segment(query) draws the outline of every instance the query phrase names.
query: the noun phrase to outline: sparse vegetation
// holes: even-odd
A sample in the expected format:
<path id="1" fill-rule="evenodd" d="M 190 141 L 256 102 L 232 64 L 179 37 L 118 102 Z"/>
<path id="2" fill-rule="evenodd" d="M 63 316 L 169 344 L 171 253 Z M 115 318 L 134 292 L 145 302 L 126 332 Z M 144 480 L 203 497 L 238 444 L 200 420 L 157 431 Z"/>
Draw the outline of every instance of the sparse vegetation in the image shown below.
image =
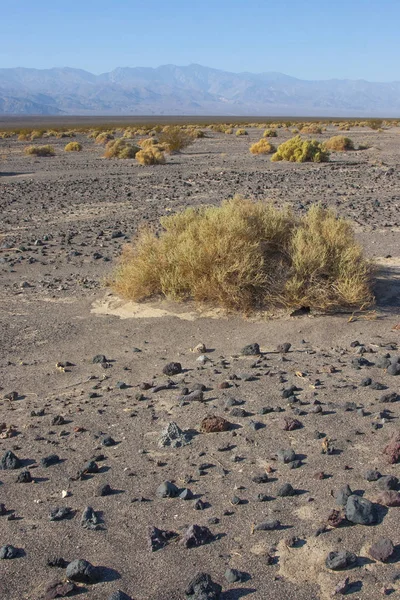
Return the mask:
<path id="1" fill-rule="evenodd" d="M 159 137 L 159 140 L 162 146 L 164 146 L 166 152 L 170 153 L 174 153 L 179 152 L 193 143 L 194 137 L 190 133 L 186 131 L 182 128 L 178 126 L 169 126 L 164 128 Z"/>
<path id="2" fill-rule="evenodd" d="M 325 162 L 329 161 L 329 152 L 324 149 L 322 144 L 315 140 L 303 140 L 300 136 L 296 136 L 278 146 L 277 152 L 271 156 L 271 161 L 310 162 Z"/>
<path id="3" fill-rule="evenodd" d="M 109 132 L 102 132 L 95 136 L 95 143 L 98 144 L 105 144 L 111 140 L 112 140 L 114 139 L 114 135 Z"/>
<path id="4" fill-rule="evenodd" d="M 112 285 L 116 292 L 126 298 L 138 301 L 161 295 L 179 301 L 191 299 L 201 303 L 247 312 L 273 305 L 292 307 L 307 306 L 322 310 L 330 310 L 346 307 L 358 308 L 372 302 L 370 264 L 363 258 L 361 249 L 355 241 L 351 226 L 346 221 L 336 218 L 333 213 L 316 206 L 312 207 L 306 216 L 297 219 L 288 209 L 281 211 L 265 203 L 254 203 L 237 197 L 216 207 L 189 208 L 178 214 L 162 218 L 163 232 L 157 236 L 148 227 L 142 230 L 132 244 L 125 247 Z"/>
<path id="5" fill-rule="evenodd" d="M 136 155 L 136 159 L 140 164 L 145 165 L 151 165 L 164 164 L 166 161 L 165 156 L 163 152 L 156 144 L 145 149 L 140 150 Z"/>
<path id="6" fill-rule="evenodd" d="M 311 124 L 307 124 L 302 127 L 301 126 L 300 133 L 307 134 L 311 134 L 313 135 L 322 133 L 322 129 L 319 125 L 312 123 Z"/>
<path id="7" fill-rule="evenodd" d="M 82 144 L 78 143 L 80 142 L 72 141 L 74 142 L 69 142 L 64 148 L 65 151 L 68 152 L 78 152 L 82 150 Z"/>
<path id="8" fill-rule="evenodd" d="M 55 153 L 54 147 L 50 145 L 45 145 L 41 146 L 32 146 L 26 147 L 24 151 L 26 155 L 30 155 L 42 157 L 47 156 L 53 156 Z"/>
<path id="9" fill-rule="evenodd" d="M 277 133 L 275 129 L 266 129 L 264 132 L 263 136 L 264 138 L 269 137 L 277 137 Z"/>
<path id="10" fill-rule="evenodd" d="M 248 135 L 248 134 L 247 130 L 243 128 L 240 128 L 236 130 L 236 136 L 243 136 Z"/>
<path id="11" fill-rule="evenodd" d="M 104 157 L 109 158 L 129 159 L 134 158 L 140 149 L 138 146 L 128 143 L 124 138 L 120 138 L 120 139 L 109 141 L 106 146 Z"/>
<path id="12" fill-rule="evenodd" d="M 253 144 L 250 148 L 250 152 L 253 154 L 269 154 L 275 152 L 276 150 L 275 146 L 272 145 L 267 139 L 263 138 L 257 142 Z"/>
<path id="13" fill-rule="evenodd" d="M 323 145 L 327 150 L 339 152 L 342 151 L 354 150 L 354 145 L 353 141 L 349 138 L 341 135 L 337 135 L 332 137 L 326 141 L 325 141 Z"/>

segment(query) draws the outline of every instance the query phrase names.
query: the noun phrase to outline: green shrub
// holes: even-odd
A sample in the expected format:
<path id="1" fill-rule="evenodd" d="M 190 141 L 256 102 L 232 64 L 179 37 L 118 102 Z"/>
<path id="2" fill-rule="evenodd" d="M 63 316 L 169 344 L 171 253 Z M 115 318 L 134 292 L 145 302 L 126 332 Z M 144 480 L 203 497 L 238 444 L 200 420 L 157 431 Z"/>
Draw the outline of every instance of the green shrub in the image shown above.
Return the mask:
<path id="1" fill-rule="evenodd" d="M 177 301 L 192 300 L 229 309 L 247 312 L 273 305 L 292 307 L 307 306 L 323 310 L 332 310 L 341 307 L 359 308 L 372 302 L 370 264 L 363 258 L 361 249 L 355 241 L 351 226 L 346 221 L 336 218 L 334 214 L 319 207 L 312 207 L 305 217 L 295 217 L 288 209 L 281 211 L 265 203 L 254 203 L 237 197 L 217 207 L 204 206 L 187 210 L 161 219 L 162 233 L 157 235 L 149 228 L 143 229 L 132 243 L 125 247 L 112 284 L 115 291 L 123 297 L 137 301 L 159 296 L 164 296 Z"/>
<path id="2" fill-rule="evenodd" d="M 248 134 L 247 130 L 243 128 L 240 128 L 236 130 L 236 134 L 234 135 L 238 136 L 241 136 L 248 135 Z"/>
<path id="3" fill-rule="evenodd" d="M 56 153 L 55 152 L 54 148 L 50 145 L 45 145 L 41 146 L 30 146 L 25 148 L 24 152 L 28 155 L 41 156 L 39 157 L 48 156 L 52 156 Z"/>
<path id="4" fill-rule="evenodd" d="M 328 150 L 333 151 L 341 151 L 354 150 L 354 145 L 353 141 L 349 138 L 341 135 L 337 135 L 332 137 L 324 142 L 323 146 Z"/>
<path id="5" fill-rule="evenodd" d="M 64 148 L 65 151 L 68 152 L 78 152 L 82 150 L 82 146 L 79 142 L 73 141 L 74 142 L 69 142 Z"/>
<path id="6" fill-rule="evenodd" d="M 139 147 L 129 143 L 125 139 L 121 138 L 114 141 L 109 141 L 106 146 L 104 157 L 108 158 L 112 158 L 127 159 L 134 158 L 140 149 Z"/>
<path id="7" fill-rule="evenodd" d="M 329 159 L 329 153 L 323 148 L 322 144 L 314 140 L 304 140 L 299 136 L 297 136 L 279 145 L 276 153 L 271 156 L 271 161 L 310 162 L 327 162 Z"/>
<path id="8" fill-rule="evenodd" d="M 300 133 L 307 134 L 320 134 L 322 133 L 322 129 L 319 125 L 312 123 L 311 124 L 307 124 L 305 125 L 300 129 Z"/>
<path id="9" fill-rule="evenodd" d="M 275 152 L 276 148 L 264 138 L 262 138 L 262 139 L 255 143 L 250 147 L 250 152 L 253 154 L 267 154 Z"/>

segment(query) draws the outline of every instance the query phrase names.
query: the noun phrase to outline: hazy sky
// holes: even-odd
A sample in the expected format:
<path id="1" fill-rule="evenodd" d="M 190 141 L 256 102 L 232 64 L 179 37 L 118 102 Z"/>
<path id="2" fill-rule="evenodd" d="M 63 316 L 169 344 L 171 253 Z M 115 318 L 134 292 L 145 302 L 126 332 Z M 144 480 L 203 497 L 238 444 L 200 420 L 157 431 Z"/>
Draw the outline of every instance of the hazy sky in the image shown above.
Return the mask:
<path id="1" fill-rule="evenodd" d="M 111 70 L 118 66 L 156 66 L 169 63 L 184 65 L 194 63 L 235 72 L 246 71 L 255 72 L 278 71 L 304 79 L 349 78 L 382 81 L 400 80 L 400 0 L 82 0 L 12 0 L 0 0 L 0 67 L 23 67 L 45 68 L 68 66 L 99 73 Z"/>

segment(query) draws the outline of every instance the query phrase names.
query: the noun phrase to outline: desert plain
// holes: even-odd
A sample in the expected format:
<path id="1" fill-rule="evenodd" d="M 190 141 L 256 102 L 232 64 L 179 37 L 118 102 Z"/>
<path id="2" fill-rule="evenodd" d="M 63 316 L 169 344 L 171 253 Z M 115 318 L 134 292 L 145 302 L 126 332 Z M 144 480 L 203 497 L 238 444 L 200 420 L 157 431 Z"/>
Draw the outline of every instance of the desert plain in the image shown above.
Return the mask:
<path id="1" fill-rule="evenodd" d="M 384 449 L 399 431 L 400 381 L 387 367 L 400 353 L 400 128 L 388 126 L 381 131 L 355 127 L 344 133 L 364 149 L 332 154 L 329 163 L 271 163 L 268 156 L 253 156 L 248 150 L 264 130 L 247 126 L 248 135 L 238 137 L 210 130 L 181 153 L 168 156 L 165 165 L 142 166 L 134 160 L 104 159 L 104 148 L 78 133 L 74 139 L 84 146 L 81 152 L 63 152 L 68 138 L 46 140 L 56 149 L 53 157 L 25 156 L 24 149 L 29 143 L 12 138 L 0 140 L 0 459 L 10 450 L 19 460 L 17 469 L 0 469 L 0 546 L 13 545 L 17 556 L 0 561 L 0 600 L 38 600 L 52 597 L 51 582 L 67 583 L 65 564 L 83 558 L 99 569 L 97 582 L 72 584 L 67 597 L 108 600 L 120 590 L 135 600 L 180 600 L 207 596 L 185 596 L 189 583 L 198 572 L 208 573 L 222 588 L 221 599 L 323 600 L 344 594 L 355 600 L 373 600 L 400 592 L 399 463 L 391 462 Z M 116 297 L 107 285 L 123 247 L 145 223 L 157 226 L 160 217 L 191 206 L 214 204 L 238 194 L 246 198 L 271 201 L 277 208 L 288 204 L 299 215 L 316 202 L 349 219 L 367 256 L 376 262 L 375 305 L 365 310 L 332 314 L 272 310 L 264 315 L 246 316 L 158 299 L 138 305 Z M 346 484 L 354 495 L 372 502 L 375 518 L 371 525 L 357 524 L 345 518 Z M 325 563 L 330 552 L 352 552 L 356 558 L 342 570 L 329 569 Z M 201 422 L 208 414 L 225 418 L 231 428 L 215 433 L 202 432 Z M 209 528 L 205 543 L 191 548 L 186 531 L 193 525 Z M 394 549 L 381 561 L 370 548 L 382 538 L 390 539 Z M 173 422 L 183 431 L 182 444 L 165 441 L 164 430 Z M 176 534 L 158 545 L 150 540 L 151 527 Z M 182 497 L 161 497 L 164 482 L 174 483 Z M 333 123 L 325 131 L 313 137 L 321 141 L 339 132 Z M 181 363 L 181 372 L 168 376 L 162 371 L 171 362 Z M 278 144 L 294 135 L 282 127 L 272 142 Z M 202 387 L 202 401 L 192 400 L 185 393 Z M 96 513 L 89 525 L 81 516 L 87 506 Z M 252 356 L 242 352 L 249 344 L 260 345 Z M 387 491 L 397 506 L 387 506 Z M 202 343 L 206 351 L 194 351 Z"/>

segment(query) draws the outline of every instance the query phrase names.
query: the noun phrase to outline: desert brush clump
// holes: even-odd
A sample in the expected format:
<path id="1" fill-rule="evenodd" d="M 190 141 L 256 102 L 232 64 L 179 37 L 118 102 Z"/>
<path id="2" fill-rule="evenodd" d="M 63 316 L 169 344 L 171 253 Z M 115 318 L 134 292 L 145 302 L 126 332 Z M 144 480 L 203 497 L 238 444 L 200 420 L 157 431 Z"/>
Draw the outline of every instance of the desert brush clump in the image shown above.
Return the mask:
<path id="1" fill-rule="evenodd" d="M 104 155 L 105 158 L 132 159 L 135 158 L 140 149 L 138 146 L 131 144 L 124 139 L 120 138 L 116 140 L 112 140 L 107 143 Z"/>
<path id="2" fill-rule="evenodd" d="M 264 138 L 269 137 L 277 137 L 277 133 L 275 129 L 266 129 L 263 134 L 263 136 Z"/>
<path id="3" fill-rule="evenodd" d="M 197 302 L 246 313 L 274 306 L 293 307 L 305 306 L 324 311 L 346 308 L 360 308 L 372 303 L 371 282 L 371 266 L 363 257 L 361 248 L 355 241 L 351 225 L 323 208 L 314 205 L 304 217 L 296 217 L 289 209 L 279 210 L 267 203 L 256 203 L 236 197 L 217 206 L 205 206 L 187 209 L 182 212 L 161 219 L 162 231 L 157 235 L 149 226 L 142 229 L 133 242 L 125 247 L 111 284 L 116 293 L 128 299 L 139 301 L 162 296 L 178 301 L 193 300 Z"/>
<path id="4" fill-rule="evenodd" d="M 248 134 L 247 130 L 243 128 L 240 128 L 236 130 L 236 134 L 234 135 L 239 136 L 243 136 L 248 135 Z"/>
<path id="5" fill-rule="evenodd" d="M 164 146 L 166 152 L 170 153 L 174 153 L 179 152 L 193 143 L 194 137 L 190 133 L 186 131 L 182 128 L 178 126 L 167 126 L 162 131 L 159 136 L 159 140 L 162 146 Z"/>
<path id="6" fill-rule="evenodd" d="M 153 145 L 146 148 L 144 148 L 138 151 L 135 158 L 140 164 L 145 165 L 152 165 L 165 164 L 166 161 L 164 153 L 158 145 Z"/>
<path id="7" fill-rule="evenodd" d="M 95 143 L 98 144 L 105 144 L 111 140 L 115 139 L 114 138 L 114 136 L 112 133 L 108 132 L 100 132 L 95 138 Z"/>
<path id="8" fill-rule="evenodd" d="M 80 152 L 82 149 L 82 144 L 76 141 L 71 141 L 73 142 L 69 142 L 64 148 L 64 151 L 69 152 Z"/>
<path id="9" fill-rule="evenodd" d="M 300 133 L 307 134 L 313 134 L 313 135 L 322 133 L 322 129 L 319 125 L 312 123 L 310 124 L 306 124 L 300 129 Z"/>
<path id="10" fill-rule="evenodd" d="M 341 151 L 354 150 L 354 145 L 353 141 L 349 138 L 342 135 L 338 135 L 332 137 L 323 143 L 323 145 L 327 150 L 340 152 Z"/>
<path id="11" fill-rule="evenodd" d="M 271 156 L 271 161 L 310 162 L 325 162 L 329 161 L 329 152 L 325 150 L 322 144 L 315 140 L 303 140 L 299 135 L 279 145 L 277 151 Z"/>
<path id="12" fill-rule="evenodd" d="M 272 145 L 266 138 L 262 138 L 257 142 L 250 146 L 250 152 L 253 154 L 269 154 L 275 152 L 276 150 L 275 146 Z"/>
<path id="13" fill-rule="evenodd" d="M 45 145 L 41 146 L 30 146 L 25 148 L 24 152 L 26 155 L 30 155 L 42 157 L 47 156 L 53 156 L 55 153 L 54 147 L 50 145 Z"/>

